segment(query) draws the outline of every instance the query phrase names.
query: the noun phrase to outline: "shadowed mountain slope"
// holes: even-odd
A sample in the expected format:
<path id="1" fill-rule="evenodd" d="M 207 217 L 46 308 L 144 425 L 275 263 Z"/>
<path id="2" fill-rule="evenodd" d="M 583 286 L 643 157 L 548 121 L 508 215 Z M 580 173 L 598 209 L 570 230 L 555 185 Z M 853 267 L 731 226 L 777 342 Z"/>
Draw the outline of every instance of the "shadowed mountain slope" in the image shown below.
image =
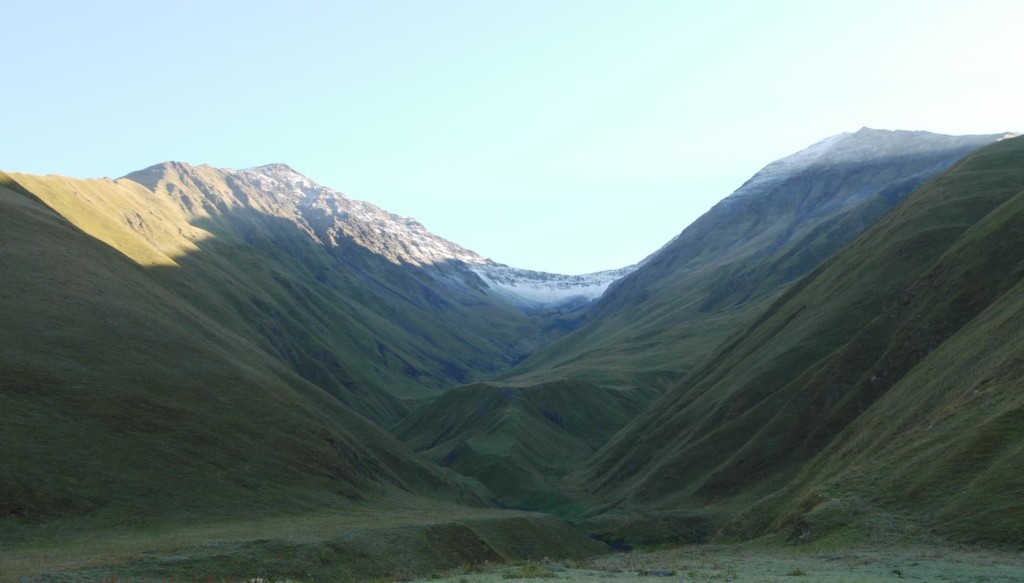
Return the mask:
<path id="1" fill-rule="evenodd" d="M 911 197 L 815 271 L 797 283 L 710 354 L 701 365 L 616 436 L 571 479 L 591 502 L 612 514 L 653 512 L 704 519 L 722 529 L 719 536 L 753 536 L 773 529 L 790 528 L 797 541 L 819 536 L 838 526 L 869 524 L 875 508 L 908 513 L 908 520 L 969 540 L 1021 541 L 1020 464 L 1024 425 L 1018 423 L 1021 404 L 1020 284 L 1024 269 L 1024 140 L 1015 137 L 984 148 L 916 191 Z"/>
<path id="2" fill-rule="evenodd" d="M 486 385 L 466 386 L 426 406 L 397 428 L 397 435 L 415 449 L 485 483 L 507 504 L 561 511 L 573 507 L 555 487 L 556 479 L 582 460 L 583 448 L 570 446 L 562 437 L 536 437 L 554 431 L 541 403 L 545 388 L 571 386 L 591 388 L 575 391 L 565 407 L 586 411 L 625 408 L 594 416 L 595 423 L 624 423 L 632 412 L 670 386 L 734 330 L 756 315 L 798 278 L 812 270 L 855 235 L 882 216 L 924 180 L 945 169 L 973 149 L 996 140 L 997 136 L 952 137 L 920 132 L 893 132 L 864 129 L 856 133 L 835 136 L 768 166 L 617 283 L 583 317 L 584 327 L 544 347 L 503 376 L 516 391 L 515 423 L 505 416 L 502 423 L 442 423 L 450 409 L 472 417 L 477 403 L 488 402 L 496 388 Z M 547 491 L 544 497 L 523 498 L 524 491 Z M 517 491 L 513 491 L 510 467 L 517 467 Z"/>
<path id="3" fill-rule="evenodd" d="M 408 413 L 410 400 L 430 397 L 443 388 L 502 371 L 542 343 L 565 332 L 574 317 L 571 309 L 548 314 L 539 309 L 530 314 L 505 299 L 509 291 L 494 292 L 473 269 L 500 269 L 466 250 L 431 234 L 414 221 L 398 217 L 325 188 L 280 165 L 239 172 L 167 162 L 116 181 L 15 175 L 16 179 L 72 223 L 150 269 L 154 281 L 233 332 L 248 339 L 307 380 L 327 390 L 342 403 L 387 427 Z"/>
<path id="4" fill-rule="evenodd" d="M 7 174 L 0 174 L 0 360 L 0 579 L 10 580 L 89 579 L 171 580 L 181 577 L 237 580 L 259 572 L 325 578 L 419 574 L 478 561 L 597 553 L 602 548 L 552 517 L 486 509 L 490 495 L 478 484 L 419 458 L 385 431 L 344 405 L 337 395 L 302 378 L 257 335 L 242 335 L 228 319 L 198 308 L 168 287 L 165 270 L 185 271 L 186 267 L 143 267 L 139 256 L 158 266 L 172 259 L 149 247 L 131 248 L 139 239 L 111 228 L 107 236 L 135 258 L 88 235 Z M 88 228 L 109 228 L 101 216 L 83 215 Z M 142 198 L 148 192 L 138 186 L 130 192 Z M 74 189 L 93 186 L 71 181 Z"/>
<path id="5" fill-rule="evenodd" d="M 71 514 L 158 516 L 162 513 L 215 513 L 241 507 L 308 507 L 323 499 L 359 499 L 375 488 L 396 488 L 413 492 L 448 491 L 448 498 L 475 499 L 472 491 L 413 458 L 398 442 L 268 355 L 257 344 L 229 330 L 155 283 L 146 269 L 84 233 L 3 174 L 0 186 L 3 285 L 0 333 L 0 393 L 4 422 L 0 424 L 4 461 L 0 466 L 0 516 L 33 519 Z"/>
<path id="6" fill-rule="evenodd" d="M 864 130 L 830 137 L 802 151 L 768 165 L 649 258 L 635 272 L 616 283 L 585 316 L 582 328 L 533 354 L 509 374 L 522 381 L 554 376 L 580 378 L 606 384 L 655 384 L 665 387 L 680 378 L 739 326 L 760 311 L 786 287 L 810 271 L 896 205 L 918 185 L 954 164 L 969 152 L 997 140 L 1001 136 L 948 136 L 924 132 Z"/>

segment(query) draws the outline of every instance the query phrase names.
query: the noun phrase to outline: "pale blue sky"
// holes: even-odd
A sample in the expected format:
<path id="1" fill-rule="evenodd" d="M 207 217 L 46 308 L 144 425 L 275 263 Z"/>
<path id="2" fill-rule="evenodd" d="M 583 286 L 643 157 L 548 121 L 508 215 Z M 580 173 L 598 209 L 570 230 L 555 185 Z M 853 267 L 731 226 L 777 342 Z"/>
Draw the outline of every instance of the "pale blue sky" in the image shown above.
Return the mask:
<path id="1" fill-rule="evenodd" d="M 169 159 L 234 169 L 282 161 L 324 184 L 420 221 L 436 233 L 505 264 L 571 274 L 623 266 L 650 254 L 766 164 L 832 134 L 861 128 L 917 129 L 960 134 L 1024 130 L 1024 53 L 1019 42 L 1024 5 L 1020 0 L 804 2 L 597 1 L 219 2 L 64 2 L 0 0 L 3 16 L 0 169 L 111 178 Z"/>

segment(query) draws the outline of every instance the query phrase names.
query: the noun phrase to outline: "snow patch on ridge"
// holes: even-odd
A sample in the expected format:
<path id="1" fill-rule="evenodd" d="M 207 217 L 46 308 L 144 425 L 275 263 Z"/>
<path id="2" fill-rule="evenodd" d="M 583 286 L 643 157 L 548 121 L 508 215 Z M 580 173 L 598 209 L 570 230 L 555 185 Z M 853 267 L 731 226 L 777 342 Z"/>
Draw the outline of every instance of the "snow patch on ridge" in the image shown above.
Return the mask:
<path id="1" fill-rule="evenodd" d="M 284 193 L 294 203 L 296 212 L 309 222 L 318 231 L 323 231 L 330 239 L 345 235 L 369 250 L 385 257 L 394 263 L 425 266 L 455 260 L 470 264 L 483 263 L 487 260 L 475 253 L 429 232 L 424 226 L 414 219 L 391 213 L 369 202 L 355 200 L 342 193 L 318 184 L 284 164 L 273 164 L 244 170 L 237 173 L 258 183 L 262 189 Z"/>
<path id="2" fill-rule="evenodd" d="M 826 167 L 852 163 L 861 163 L 910 156 L 926 155 L 942 151 L 961 149 L 965 152 L 997 139 L 991 135 L 976 135 L 952 136 L 922 131 L 890 130 L 879 130 L 866 127 L 852 133 L 843 133 L 826 138 L 796 153 L 771 163 L 756 174 L 724 201 L 732 201 L 769 192 L 789 178 L 816 166 Z"/>
<path id="3" fill-rule="evenodd" d="M 637 266 L 582 275 L 563 275 L 515 268 L 495 262 L 432 233 L 414 219 L 390 213 L 371 203 L 353 199 L 342 193 L 318 184 L 284 164 L 271 164 L 238 171 L 230 171 L 236 179 L 249 182 L 268 194 L 275 194 L 291 216 L 312 236 L 325 245 L 337 245 L 339 238 L 347 238 L 394 263 L 426 267 L 456 262 L 463 264 L 484 282 L 490 292 L 514 303 L 535 306 L 559 305 L 578 298 L 590 301 L 600 297 L 611 283 L 635 270 Z"/>
<path id="4" fill-rule="evenodd" d="M 756 195 L 769 190 L 799 171 L 809 167 L 823 158 L 839 144 L 853 135 L 847 131 L 824 139 L 802 150 L 771 163 L 758 172 L 738 189 L 726 198 L 726 200 L 736 200 Z"/>
<path id="5" fill-rule="evenodd" d="M 636 265 L 623 268 L 580 275 L 565 275 L 512 268 L 501 264 L 491 263 L 472 267 L 473 271 L 492 289 L 500 294 L 512 296 L 535 303 L 544 304 L 562 303 L 574 298 L 582 298 L 589 301 L 599 298 L 613 282 L 636 270 Z"/>

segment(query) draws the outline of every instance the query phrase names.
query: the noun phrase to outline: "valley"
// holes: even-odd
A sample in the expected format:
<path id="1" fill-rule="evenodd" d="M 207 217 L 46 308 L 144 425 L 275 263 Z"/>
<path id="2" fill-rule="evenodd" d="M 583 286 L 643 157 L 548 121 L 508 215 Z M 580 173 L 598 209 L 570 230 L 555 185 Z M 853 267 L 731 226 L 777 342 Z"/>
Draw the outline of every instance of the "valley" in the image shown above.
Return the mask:
<path id="1" fill-rule="evenodd" d="M 1015 552 L 1024 540 L 1024 343 L 1024 141 L 1011 134 L 962 136 L 866 129 L 826 138 L 765 168 L 638 264 L 580 276 L 546 273 L 500 264 L 432 233 L 421 224 L 317 183 L 282 163 L 235 171 L 168 161 L 113 180 L 0 173 L 0 441 L 0 581 L 409 580 L 427 576 L 461 583 L 519 578 L 774 581 L 1016 580 L 1024 571 Z"/>

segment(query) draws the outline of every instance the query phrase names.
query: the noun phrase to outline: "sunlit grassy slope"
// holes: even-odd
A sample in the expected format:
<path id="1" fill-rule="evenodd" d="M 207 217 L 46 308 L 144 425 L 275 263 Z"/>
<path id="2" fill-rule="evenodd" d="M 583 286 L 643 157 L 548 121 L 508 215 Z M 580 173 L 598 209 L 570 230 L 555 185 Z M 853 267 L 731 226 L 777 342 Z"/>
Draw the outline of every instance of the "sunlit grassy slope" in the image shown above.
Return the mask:
<path id="1" fill-rule="evenodd" d="M 33 521 L 66 515 L 90 516 L 100 520 L 157 518 L 164 512 L 178 517 L 203 516 L 245 508 L 308 508 L 323 502 L 363 497 L 375 483 L 412 491 L 446 489 L 455 484 L 412 457 L 392 438 L 318 387 L 299 377 L 247 338 L 241 337 L 155 283 L 146 269 L 79 230 L 4 176 L 2 195 L 3 275 L 0 342 L 3 462 L 0 466 L 0 515 Z"/>
<path id="2" fill-rule="evenodd" d="M 330 246 L 314 239 L 289 213 L 279 198 L 289 193 L 269 191 L 219 169 L 168 162 L 115 181 L 15 175 L 16 179 L 74 225 L 149 269 L 150 279 L 221 326 L 245 338 L 307 380 L 321 387 L 349 407 L 386 427 L 407 414 L 411 400 L 429 397 L 446 387 L 503 370 L 543 340 L 559 333 L 559 323 L 525 313 L 474 290 L 449 286 L 433 272 L 446 266 L 419 267 L 394 264 L 338 234 Z"/>
<path id="3" fill-rule="evenodd" d="M 793 540 L 813 540 L 846 525 L 856 531 L 883 511 L 909 523 L 965 539 L 1017 543 L 1024 538 L 1021 471 L 1024 424 L 1020 423 L 1022 355 L 1021 278 L 1024 273 L 1024 141 L 1017 137 L 984 148 L 916 191 L 910 198 L 815 271 L 794 285 L 757 317 L 736 332 L 683 381 L 615 437 L 573 480 L 595 503 L 704 521 L 719 537 L 747 537 L 778 528 L 791 533 Z"/>

